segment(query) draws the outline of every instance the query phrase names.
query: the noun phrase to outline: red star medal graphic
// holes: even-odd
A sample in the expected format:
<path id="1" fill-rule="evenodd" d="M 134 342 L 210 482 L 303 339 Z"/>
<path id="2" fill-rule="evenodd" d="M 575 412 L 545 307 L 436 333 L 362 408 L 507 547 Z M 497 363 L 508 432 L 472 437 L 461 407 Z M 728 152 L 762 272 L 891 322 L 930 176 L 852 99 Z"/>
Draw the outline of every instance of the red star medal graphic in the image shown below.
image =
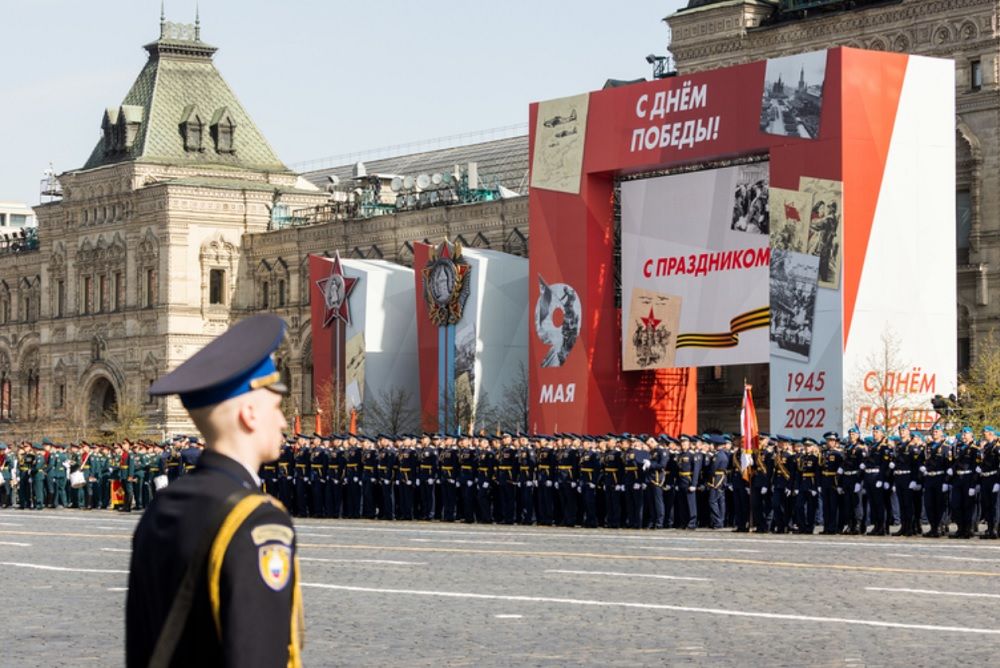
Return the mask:
<path id="1" fill-rule="evenodd" d="M 345 276 L 342 269 L 338 252 L 334 258 L 330 275 L 316 282 L 323 297 L 325 309 L 323 323 L 323 327 L 328 327 L 336 318 L 347 324 L 351 322 L 349 299 L 351 293 L 359 278 Z"/>
<path id="2" fill-rule="evenodd" d="M 662 321 L 661 319 L 657 319 L 654 314 L 653 308 L 651 307 L 648 317 L 639 317 L 643 323 L 644 327 L 655 330 Z"/>

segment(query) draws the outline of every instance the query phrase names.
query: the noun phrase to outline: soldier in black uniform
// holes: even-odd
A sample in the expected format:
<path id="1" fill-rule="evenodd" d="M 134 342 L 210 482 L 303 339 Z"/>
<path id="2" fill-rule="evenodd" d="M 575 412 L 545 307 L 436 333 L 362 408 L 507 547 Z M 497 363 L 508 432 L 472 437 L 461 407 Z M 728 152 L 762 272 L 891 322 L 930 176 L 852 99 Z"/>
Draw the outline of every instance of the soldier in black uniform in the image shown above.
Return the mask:
<path id="1" fill-rule="evenodd" d="M 805 450 L 796 457 L 797 489 L 795 513 L 797 528 L 797 533 L 810 535 L 814 532 L 819 490 L 817 477 L 820 471 L 820 455 L 817 442 L 811 438 L 807 437 L 802 440 Z"/>
<path id="2" fill-rule="evenodd" d="M 728 474 L 730 483 L 732 487 L 733 513 L 733 532 L 749 532 L 751 496 L 749 479 L 751 471 L 747 471 L 745 476 L 742 460 L 743 456 L 743 436 L 737 436 L 734 451 L 730 459 L 730 465 Z M 752 458 L 747 461 L 747 466 L 752 469 Z"/>
<path id="3" fill-rule="evenodd" d="M 519 495 L 518 504 L 518 523 L 526 525 L 531 525 L 535 522 L 536 476 L 537 461 L 534 448 L 528 438 L 522 436 L 519 440 L 519 445 L 517 457 L 518 483 L 517 481 Z"/>
<path id="4" fill-rule="evenodd" d="M 501 523 L 509 525 L 514 524 L 517 504 L 517 480 L 518 476 L 516 452 L 510 434 L 504 434 L 501 444 L 496 479 L 499 498 Z"/>
<path id="5" fill-rule="evenodd" d="M 843 491 L 840 522 L 841 526 L 841 533 L 847 535 L 858 535 L 864 528 L 863 499 L 861 493 L 863 489 L 863 474 L 864 462 L 867 456 L 867 449 L 860 437 L 860 429 L 856 426 L 852 426 L 848 431 L 844 454 L 844 471 L 841 477 L 841 487 Z"/>
<path id="6" fill-rule="evenodd" d="M 900 426 L 900 441 L 893 452 L 893 487 L 899 504 L 900 522 L 900 528 L 891 535 L 898 536 L 912 536 L 921 534 L 920 515 L 915 513 L 914 502 L 919 495 L 917 478 L 922 458 L 922 448 L 913 446 L 919 436 Z"/>
<path id="7" fill-rule="evenodd" d="M 326 502 L 328 506 L 328 516 L 332 518 L 338 518 L 342 517 L 344 500 L 343 502 L 344 477 L 346 468 L 346 454 L 343 438 L 337 437 L 331 441 L 332 447 L 327 470 L 328 474 L 326 489 Z"/>
<path id="8" fill-rule="evenodd" d="M 777 437 L 778 445 L 775 453 L 770 487 L 772 494 L 772 532 L 782 534 L 787 532 L 789 528 L 790 513 L 788 512 L 791 498 L 794 494 L 795 488 L 795 460 L 791 447 L 792 438 L 780 435 Z"/>
<path id="9" fill-rule="evenodd" d="M 824 433 L 825 447 L 821 457 L 820 474 L 820 486 L 823 515 L 823 535 L 832 535 L 840 533 L 840 528 L 844 523 L 841 519 L 841 497 L 844 492 L 842 484 L 842 477 L 845 471 L 844 466 L 844 455 L 840 448 L 839 435 L 835 432 Z"/>
<path id="10" fill-rule="evenodd" d="M 562 514 L 560 523 L 564 526 L 570 527 L 575 526 L 577 518 L 577 499 L 578 455 L 577 446 L 579 442 L 574 438 L 564 438 L 557 455 L 557 467 L 554 487 L 558 488 L 559 497 Z"/>
<path id="11" fill-rule="evenodd" d="M 702 459 L 701 454 L 691 450 L 691 437 L 682 433 L 680 437 L 680 445 L 681 451 L 677 459 L 679 496 L 680 521 L 675 523 L 676 528 L 693 530 L 697 528 L 698 519 L 697 510 L 696 488 L 701 475 Z"/>
<path id="12" fill-rule="evenodd" d="M 755 533 L 768 533 L 770 529 L 771 503 L 768 495 L 770 491 L 770 483 L 773 467 L 773 449 L 775 441 L 763 433 L 759 440 L 759 445 L 753 456 L 753 473 L 750 480 L 751 508 Z"/>
<path id="13" fill-rule="evenodd" d="M 943 428 L 936 423 L 932 428 L 931 442 L 925 445 L 923 466 L 919 469 L 923 477 L 924 506 L 930 527 L 926 536 L 933 538 L 947 535 L 947 528 L 943 523 L 950 488 L 949 479 L 953 456 L 951 446 L 945 442 Z"/>
<path id="14" fill-rule="evenodd" d="M 294 503 L 292 507 L 292 514 L 298 517 L 309 517 L 308 501 L 311 478 L 311 450 L 310 441 L 303 437 L 297 441 L 294 460 Z"/>
<path id="15" fill-rule="evenodd" d="M 662 435 L 657 439 L 649 438 L 646 442 L 649 454 L 649 466 L 647 472 L 647 486 L 645 492 L 646 497 L 645 524 L 647 528 L 656 529 L 664 529 L 666 518 L 666 509 L 664 501 L 664 494 L 669 456 L 665 446 L 672 440 L 669 436 Z"/>
<path id="16" fill-rule="evenodd" d="M 479 439 L 478 458 L 475 486 L 476 490 L 477 510 L 478 522 L 485 524 L 492 524 L 494 520 L 492 502 L 492 487 L 495 479 L 497 458 L 487 438 Z"/>
<path id="17" fill-rule="evenodd" d="M 458 475 L 460 468 L 460 448 L 457 440 L 451 439 L 439 454 L 440 491 L 441 503 L 441 520 L 448 522 L 453 522 L 457 519 L 459 487 Z"/>
<path id="18" fill-rule="evenodd" d="M 289 516 L 279 502 L 259 491 L 259 465 L 279 457 L 283 429 L 288 427 L 279 405 L 286 391 L 271 356 L 283 338 L 284 322 L 275 315 L 260 315 L 243 320 L 150 388 L 151 395 L 178 394 L 209 445 L 193 471 L 168 485 L 153 501 L 138 524 L 133 540 L 126 610 L 126 664 L 131 668 L 145 667 L 155 662 L 165 665 L 300 666 L 302 619 L 294 529 Z"/>
<path id="19" fill-rule="evenodd" d="M 606 515 L 605 526 L 614 529 L 620 528 L 622 516 L 622 504 L 624 472 L 624 459 L 618 440 L 610 434 L 602 458 L 602 467 L 603 471 L 602 482 L 605 497 Z"/>
<path id="20" fill-rule="evenodd" d="M 596 528 L 600 521 L 598 514 L 597 499 L 597 488 L 602 474 L 601 453 L 596 444 L 590 437 L 583 441 L 584 446 L 580 453 L 579 466 L 579 487 L 582 503 L 582 524 L 588 528 Z"/>
<path id="21" fill-rule="evenodd" d="M 985 426 L 982 431 L 983 438 L 980 444 L 981 457 L 979 479 L 983 520 L 986 525 L 986 531 L 980 535 L 980 539 L 998 539 L 998 521 L 1000 521 L 1000 441 L 997 437 L 995 428 L 991 426 Z"/>
<path id="22" fill-rule="evenodd" d="M 398 453 L 398 460 L 396 478 L 397 498 L 396 518 L 403 520 L 412 520 L 414 516 L 414 495 L 417 466 L 417 457 L 411 438 L 404 438 Z"/>
<path id="23" fill-rule="evenodd" d="M 948 537 L 967 539 L 974 535 L 976 511 L 976 487 L 978 483 L 977 466 L 981 471 L 980 460 L 980 449 L 975 440 L 973 430 L 967 426 L 960 431 L 958 443 L 954 451 L 953 472 L 951 495 L 951 509 L 952 517 L 957 526 L 955 532 Z"/>
<path id="24" fill-rule="evenodd" d="M 433 520 L 435 513 L 435 485 L 438 474 L 438 450 L 429 437 L 425 435 L 421 442 L 421 446 L 418 451 L 418 466 L 416 483 L 419 494 L 419 510 L 417 519 Z"/>
<path id="25" fill-rule="evenodd" d="M 730 465 L 730 454 L 728 447 L 732 442 L 726 438 L 721 436 L 712 438 L 712 443 L 715 447 L 715 451 L 711 456 L 709 463 L 708 479 L 706 485 L 708 489 L 708 500 L 710 520 L 709 526 L 713 529 L 720 529 L 724 527 L 726 515 L 726 495 Z"/>
<path id="26" fill-rule="evenodd" d="M 543 437 L 538 451 L 536 474 L 537 498 L 538 505 L 537 512 L 537 525 L 551 526 L 555 524 L 555 496 L 558 490 L 554 487 L 555 481 L 556 461 L 556 454 L 549 439 Z"/>

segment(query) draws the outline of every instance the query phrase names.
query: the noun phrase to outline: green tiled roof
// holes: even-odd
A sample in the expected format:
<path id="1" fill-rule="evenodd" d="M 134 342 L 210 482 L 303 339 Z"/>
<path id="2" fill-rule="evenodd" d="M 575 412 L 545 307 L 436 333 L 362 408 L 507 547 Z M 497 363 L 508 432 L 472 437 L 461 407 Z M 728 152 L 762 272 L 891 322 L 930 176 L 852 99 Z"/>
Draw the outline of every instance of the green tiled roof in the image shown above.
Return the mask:
<path id="1" fill-rule="evenodd" d="M 162 39 L 147 46 L 150 57 L 119 107 L 108 108 L 113 123 L 120 115 L 118 111 L 121 107 L 126 121 L 141 119 L 138 135 L 129 149 L 106 153 L 103 140 L 98 142 L 83 169 L 87 169 L 124 161 L 143 161 L 190 166 L 217 166 L 258 170 L 288 172 L 288 168 L 281 162 L 214 65 L 212 58 L 215 49 L 198 41 L 182 41 Z M 216 152 L 210 124 L 222 115 L 226 110 L 236 126 L 233 135 L 233 153 Z M 186 151 L 180 124 L 196 113 L 204 125 L 201 151 Z"/>

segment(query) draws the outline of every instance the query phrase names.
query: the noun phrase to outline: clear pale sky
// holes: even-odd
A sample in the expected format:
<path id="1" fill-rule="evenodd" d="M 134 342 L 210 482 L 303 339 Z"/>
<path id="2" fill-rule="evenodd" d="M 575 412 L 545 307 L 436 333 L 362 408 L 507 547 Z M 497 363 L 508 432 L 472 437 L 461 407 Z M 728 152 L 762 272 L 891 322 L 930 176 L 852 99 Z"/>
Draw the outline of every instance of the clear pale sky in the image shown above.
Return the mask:
<path id="1" fill-rule="evenodd" d="M 666 52 L 668 30 L 662 19 L 686 4 L 686 0 L 510 0 L 445 2 L 392 0 L 353 2 L 340 0 L 200 0 L 202 40 L 219 48 L 214 62 L 285 164 L 525 123 L 528 103 L 597 89 L 609 78 L 629 79 L 652 76 L 645 55 Z M 52 162 L 57 173 L 81 167 L 99 137 L 103 109 L 121 102 L 147 58 L 142 46 L 158 37 L 160 0 L 0 0 L 4 29 L 0 49 L 0 199 L 37 204 L 40 173 Z M 168 21 L 194 22 L 195 0 L 165 0 Z"/>

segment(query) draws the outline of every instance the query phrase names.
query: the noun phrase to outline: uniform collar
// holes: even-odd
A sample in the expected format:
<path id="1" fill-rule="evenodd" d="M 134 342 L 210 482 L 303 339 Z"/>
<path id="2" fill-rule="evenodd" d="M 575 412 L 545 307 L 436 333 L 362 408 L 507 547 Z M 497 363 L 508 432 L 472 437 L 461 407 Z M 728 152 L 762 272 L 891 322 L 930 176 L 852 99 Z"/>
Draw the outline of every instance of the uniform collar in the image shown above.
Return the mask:
<path id="1" fill-rule="evenodd" d="M 225 455 L 206 448 L 201 453 L 198 463 L 198 469 L 211 469 L 219 471 L 236 479 L 241 482 L 245 482 L 259 490 L 262 483 L 256 472 L 252 472 L 241 463 Z"/>

